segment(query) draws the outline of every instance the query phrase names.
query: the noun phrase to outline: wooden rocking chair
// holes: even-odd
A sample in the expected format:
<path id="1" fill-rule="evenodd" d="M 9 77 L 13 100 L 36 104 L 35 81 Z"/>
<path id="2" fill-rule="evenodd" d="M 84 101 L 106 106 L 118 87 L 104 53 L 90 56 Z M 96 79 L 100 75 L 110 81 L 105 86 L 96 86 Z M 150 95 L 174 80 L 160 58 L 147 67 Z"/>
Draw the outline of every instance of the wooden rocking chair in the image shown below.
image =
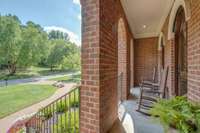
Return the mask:
<path id="1" fill-rule="evenodd" d="M 149 115 L 148 111 L 149 111 L 150 107 L 151 109 L 153 105 L 156 101 L 157 102 L 158 99 L 163 98 L 165 97 L 166 87 L 167 80 L 168 74 L 168 67 L 167 67 L 163 70 L 160 82 L 157 89 L 155 89 L 157 86 L 156 84 L 156 87 L 152 87 L 154 88 L 153 90 L 151 86 L 150 88 L 149 86 L 149 88 L 145 86 L 140 86 L 140 90 L 141 90 L 138 104 L 138 108 L 137 111 L 147 115 Z M 153 83 L 152 86 L 154 86 Z"/>
<path id="2" fill-rule="evenodd" d="M 156 67 L 154 67 L 153 72 L 153 76 L 151 81 L 147 81 L 142 79 L 142 83 L 141 81 L 140 86 L 144 86 L 147 87 L 152 88 L 156 86 L 158 87 L 158 85 L 160 84 L 156 83 Z"/>

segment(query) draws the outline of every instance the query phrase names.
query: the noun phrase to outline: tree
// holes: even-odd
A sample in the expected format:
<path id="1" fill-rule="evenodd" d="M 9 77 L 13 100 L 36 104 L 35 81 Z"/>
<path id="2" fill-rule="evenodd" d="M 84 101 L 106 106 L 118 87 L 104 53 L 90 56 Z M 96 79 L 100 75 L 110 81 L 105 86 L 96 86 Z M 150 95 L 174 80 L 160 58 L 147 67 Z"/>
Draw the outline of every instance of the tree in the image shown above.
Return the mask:
<path id="1" fill-rule="evenodd" d="M 52 40 L 53 45 L 54 45 L 51 50 L 47 60 L 47 64 L 50 66 L 51 70 L 52 71 L 54 67 L 55 67 L 61 64 L 63 60 L 66 55 L 66 52 L 67 54 L 69 50 L 67 46 L 66 45 L 66 41 L 62 40 Z"/>
<path id="2" fill-rule="evenodd" d="M 0 16 L 0 62 L 1 62 L 0 64 L 7 64 L 10 74 L 14 74 L 16 72 L 16 68 L 18 57 L 20 53 L 21 45 L 21 33 L 20 24 L 21 24 L 19 20 L 16 16 L 6 15 L 8 16 Z"/>
<path id="3" fill-rule="evenodd" d="M 62 40 L 69 41 L 69 35 L 68 34 L 58 30 L 53 30 L 49 32 L 48 35 L 49 39 L 52 40 L 58 39 Z"/>
<path id="4" fill-rule="evenodd" d="M 80 46 L 79 48 L 76 44 L 69 42 L 68 41 L 67 46 L 69 50 L 67 51 L 69 51 L 66 55 L 64 59 L 62 64 L 62 68 L 75 69 L 80 69 L 81 64 L 80 53 Z"/>
<path id="5" fill-rule="evenodd" d="M 48 33 L 44 31 L 41 26 L 31 21 L 27 22 L 26 25 L 22 25 L 20 21 L 17 16 L 8 15 L 4 16 L 0 16 L 0 69 L 7 67 L 10 74 L 15 74 L 18 67 L 29 67 L 35 65 L 41 64 L 50 66 L 52 71 L 54 67 L 60 66 L 70 68 L 80 68 L 80 48 L 70 41 L 68 34 L 58 30 L 54 30 Z"/>
<path id="6" fill-rule="evenodd" d="M 47 35 L 40 26 L 35 24 L 32 22 L 27 22 L 27 26 L 23 27 L 22 30 L 22 45 L 21 50 L 19 56 L 18 63 L 20 66 L 27 67 L 29 66 L 38 64 L 43 58 L 47 58 L 48 50 L 48 37 Z"/>

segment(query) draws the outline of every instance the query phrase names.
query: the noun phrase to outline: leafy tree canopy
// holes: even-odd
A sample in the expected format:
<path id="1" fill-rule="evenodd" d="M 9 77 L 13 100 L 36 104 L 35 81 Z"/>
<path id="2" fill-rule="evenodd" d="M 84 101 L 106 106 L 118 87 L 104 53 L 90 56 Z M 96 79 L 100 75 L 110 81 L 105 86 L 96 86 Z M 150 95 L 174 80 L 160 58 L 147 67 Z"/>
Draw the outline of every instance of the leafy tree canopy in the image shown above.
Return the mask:
<path id="1" fill-rule="evenodd" d="M 16 64 L 18 59 L 19 53 L 20 55 L 21 43 L 21 29 L 20 24 L 21 24 L 19 20 L 16 16 L 6 15 L 8 16 L 0 16 L 0 62 L 1 62 L 0 64 L 7 64 L 9 69 L 10 73 L 15 73 L 16 69 Z"/>
<path id="2" fill-rule="evenodd" d="M 18 17 L 13 15 L 9 15 L 3 16 L 0 15 L 0 65 L 7 66 L 10 74 L 15 74 L 18 67 L 28 67 L 40 64 L 50 66 L 52 70 L 54 67 L 71 68 L 80 68 L 80 48 L 70 41 L 68 34 L 61 31 L 54 30 L 49 32 L 50 33 L 45 32 L 41 26 L 31 21 L 27 21 L 26 25 L 22 25 Z"/>
<path id="3" fill-rule="evenodd" d="M 67 41 L 69 41 L 69 35 L 68 34 L 58 30 L 53 30 L 49 32 L 48 35 L 49 39 L 52 40 L 59 39 Z"/>

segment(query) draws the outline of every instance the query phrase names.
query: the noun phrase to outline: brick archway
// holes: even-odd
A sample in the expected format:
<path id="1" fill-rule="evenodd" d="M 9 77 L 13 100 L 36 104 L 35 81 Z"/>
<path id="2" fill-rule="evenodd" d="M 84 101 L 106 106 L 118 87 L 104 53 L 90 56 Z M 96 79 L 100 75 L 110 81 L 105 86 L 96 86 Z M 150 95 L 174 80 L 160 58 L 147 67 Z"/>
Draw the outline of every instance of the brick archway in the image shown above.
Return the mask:
<path id="1" fill-rule="evenodd" d="M 168 77 L 169 81 L 168 82 L 169 92 L 169 96 L 171 97 L 176 95 L 175 91 L 176 85 L 176 75 L 175 71 L 176 67 L 175 62 L 176 64 L 175 57 L 175 36 L 174 25 L 176 18 L 177 13 L 180 7 L 182 7 L 184 11 L 185 15 L 186 22 L 187 20 L 188 22 L 191 16 L 191 12 L 190 7 L 191 4 L 189 0 L 176 0 L 173 6 L 169 16 L 168 31 L 167 36 L 170 46 L 170 56 L 169 73 Z"/>
<path id="2" fill-rule="evenodd" d="M 183 7 L 185 14 L 185 18 L 187 22 L 190 18 L 191 16 L 190 4 L 191 4 L 189 0 L 176 0 L 171 11 L 169 19 L 168 34 L 168 40 L 170 40 L 174 38 L 174 30 L 173 32 L 174 23 L 178 9 L 181 7 Z"/>
<path id="3" fill-rule="evenodd" d="M 177 11 L 176 17 L 174 21 L 174 26 L 173 30 L 175 34 L 175 41 L 174 46 L 175 52 L 174 50 L 175 64 L 174 62 L 175 66 L 175 94 L 176 96 L 181 95 L 183 95 L 187 93 L 187 56 L 187 27 L 185 15 L 185 11 L 183 7 L 184 6 L 180 6 Z"/>
<path id="4" fill-rule="evenodd" d="M 118 77 L 121 73 L 122 74 L 121 81 L 117 81 L 120 82 L 121 82 L 121 87 L 118 89 L 122 89 L 118 92 L 121 93 L 123 94 L 117 94 L 120 95 L 121 99 L 121 100 L 125 100 L 127 97 L 127 41 L 126 30 L 124 22 L 125 21 L 121 18 L 120 17 L 118 24 Z"/>

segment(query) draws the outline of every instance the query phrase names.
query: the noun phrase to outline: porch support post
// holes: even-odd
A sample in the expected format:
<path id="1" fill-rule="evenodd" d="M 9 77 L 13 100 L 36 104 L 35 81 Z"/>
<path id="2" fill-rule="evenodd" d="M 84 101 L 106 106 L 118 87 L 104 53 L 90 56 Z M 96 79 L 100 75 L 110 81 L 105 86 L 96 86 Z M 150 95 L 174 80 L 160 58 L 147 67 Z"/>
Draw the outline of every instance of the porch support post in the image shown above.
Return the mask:
<path id="1" fill-rule="evenodd" d="M 81 56 L 82 60 L 82 77 L 80 95 L 80 133 L 100 133 L 100 77 L 100 72 L 99 74 L 100 68 L 100 63 L 99 59 L 100 55 L 100 50 L 99 23 L 99 0 L 83 0 L 81 1 L 82 9 L 82 52 Z"/>

